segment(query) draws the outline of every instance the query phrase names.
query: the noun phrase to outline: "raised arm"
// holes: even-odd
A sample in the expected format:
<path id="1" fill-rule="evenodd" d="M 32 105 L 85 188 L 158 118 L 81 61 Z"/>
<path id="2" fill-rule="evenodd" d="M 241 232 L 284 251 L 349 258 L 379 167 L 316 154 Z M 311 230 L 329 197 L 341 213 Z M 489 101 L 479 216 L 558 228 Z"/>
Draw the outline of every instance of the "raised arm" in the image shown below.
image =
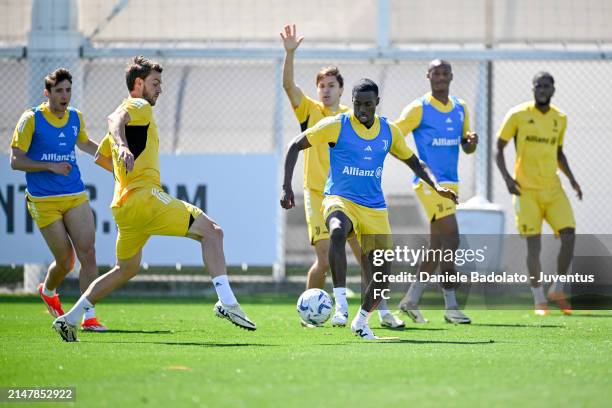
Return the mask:
<path id="1" fill-rule="evenodd" d="M 127 173 L 128 172 L 132 171 L 134 166 L 134 157 L 128 145 L 125 133 L 125 127 L 130 121 L 130 117 L 127 111 L 119 107 L 118 109 L 108 116 L 108 125 L 110 134 L 118 148 L 118 156 L 119 162 L 121 162 L 125 165 Z"/>
<path id="2" fill-rule="evenodd" d="M 562 146 L 559 146 L 557 152 L 557 158 L 559 169 L 566 175 L 570 182 L 572 187 L 575 191 L 580 201 L 583 195 L 580 186 L 576 180 L 571 170 L 566 156 L 563 151 Z"/>
<path id="3" fill-rule="evenodd" d="M 285 57 L 283 69 L 283 87 L 293 107 L 297 107 L 300 103 L 303 94 L 300 88 L 296 84 L 294 78 L 294 58 L 295 52 L 303 40 L 303 37 L 297 38 L 295 25 L 285 25 L 284 30 L 280 35 L 283 41 L 283 45 L 285 49 Z"/>

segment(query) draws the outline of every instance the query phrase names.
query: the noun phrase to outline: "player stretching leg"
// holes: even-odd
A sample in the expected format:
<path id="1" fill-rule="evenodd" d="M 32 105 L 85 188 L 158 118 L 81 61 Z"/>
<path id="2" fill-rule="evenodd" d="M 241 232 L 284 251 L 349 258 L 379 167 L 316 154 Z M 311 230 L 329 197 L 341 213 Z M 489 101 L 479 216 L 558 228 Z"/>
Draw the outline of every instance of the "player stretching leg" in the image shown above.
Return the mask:
<path id="1" fill-rule="evenodd" d="M 139 55 L 127 66 L 126 79 L 129 95 L 109 117 L 109 132 L 99 147 L 99 161 L 106 162 L 105 167 L 110 168 L 110 157 L 116 181 L 114 198 L 111 205 L 114 219 L 118 227 L 118 234 L 116 246 L 118 263 L 113 269 L 93 282 L 69 312 L 55 320 L 53 326 L 65 341 L 77 341 L 74 325 L 86 311 L 113 291 L 124 284 L 139 272 L 142 250 L 150 235 L 184 236 L 199 241 L 202 246 L 203 259 L 212 277 L 213 284 L 219 298 L 214 308 L 215 314 L 246 330 L 255 330 L 256 326 L 244 313 L 235 297 L 228 281 L 223 246 L 223 230 L 199 208 L 166 194 L 161 188 L 159 166 L 159 142 L 156 123 L 153 116 L 152 109 L 161 92 L 162 66 Z"/>

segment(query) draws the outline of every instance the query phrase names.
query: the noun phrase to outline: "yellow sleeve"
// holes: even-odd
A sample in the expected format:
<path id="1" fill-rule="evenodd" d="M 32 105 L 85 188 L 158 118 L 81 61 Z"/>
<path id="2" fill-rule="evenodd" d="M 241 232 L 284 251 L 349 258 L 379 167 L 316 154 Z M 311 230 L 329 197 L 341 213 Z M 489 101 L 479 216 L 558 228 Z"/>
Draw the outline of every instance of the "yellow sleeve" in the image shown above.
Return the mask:
<path id="1" fill-rule="evenodd" d="M 35 115 L 33 110 L 28 110 L 23 113 L 18 122 L 14 130 L 11 142 L 11 147 L 15 147 L 23 151 L 27 152 L 30 146 L 35 127 Z"/>
<path id="2" fill-rule="evenodd" d="M 411 132 L 419 126 L 421 122 L 423 112 L 422 103 L 420 100 L 416 100 L 405 107 L 400 116 L 394 123 L 399 129 L 404 136 Z"/>
<path id="3" fill-rule="evenodd" d="M 304 94 L 302 94 L 302 97 L 298 106 L 294 108 L 294 112 L 297 119 L 300 124 L 305 123 L 310 115 L 311 110 L 316 106 L 316 102 Z"/>
<path id="4" fill-rule="evenodd" d="M 328 117 L 321 120 L 316 124 L 302 133 L 307 139 L 311 146 L 314 146 L 331 143 L 336 143 L 341 130 L 341 115 L 330 117 Z"/>
<path id="5" fill-rule="evenodd" d="M 149 124 L 152 120 L 152 108 L 150 104 L 145 100 L 140 98 L 130 98 L 124 102 L 123 107 L 128 113 L 130 117 L 130 121 L 127 125 L 139 126 L 143 126 Z"/>
<path id="6" fill-rule="evenodd" d="M 559 134 L 558 145 L 560 147 L 563 145 L 565 132 L 566 131 L 567 121 L 567 116 L 562 116 L 561 119 L 561 125 L 559 130 Z"/>
<path id="7" fill-rule="evenodd" d="M 82 112 L 81 112 L 77 110 L 78 117 L 80 122 L 80 130 L 78 135 L 77 136 L 77 142 L 87 142 L 89 139 L 88 135 L 86 131 L 86 127 L 85 122 L 83 118 Z"/>
<path id="8" fill-rule="evenodd" d="M 501 139 L 507 142 L 511 140 L 517 134 L 518 130 L 518 123 L 517 116 L 513 110 L 510 110 L 507 114 L 502 125 L 498 131 L 497 138 Z"/>
<path id="9" fill-rule="evenodd" d="M 410 158 L 414 155 L 413 151 L 410 149 L 405 140 L 401 131 L 398 126 L 394 124 L 390 124 L 390 127 L 392 135 L 392 142 L 390 152 L 392 154 L 396 157 L 401 160 L 406 160 Z"/>
<path id="10" fill-rule="evenodd" d="M 98 147 L 97 154 L 107 157 L 112 157 L 111 137 L 109 132 L 102 140 L 99 144 Z"/>
<path id="11" fill-rule="evenodd" d="M 464 116 L 463 127 L 462 138 L 466 137 L 467 133 L 471 131 L 470 125 L 469 112 L 467 105 L 464 100 L 460 100 L 460 102 L 464 110 Z"/>

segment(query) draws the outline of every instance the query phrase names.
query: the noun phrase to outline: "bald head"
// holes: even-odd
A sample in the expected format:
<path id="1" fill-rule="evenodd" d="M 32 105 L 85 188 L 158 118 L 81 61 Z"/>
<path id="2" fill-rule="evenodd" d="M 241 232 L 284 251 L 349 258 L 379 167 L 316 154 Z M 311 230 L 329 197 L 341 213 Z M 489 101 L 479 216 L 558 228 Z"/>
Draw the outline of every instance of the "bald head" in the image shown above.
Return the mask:
<path id="1" fill-rule="evenodd" d="M 452 71 L 452 68 L 450 62 L 446 60 L 440 59 L 433 59 L 429 64 L 428 68 L 428 72 L 429 72 L 436 68 L 441 67 L 446 67 L 450 70 Z"/>

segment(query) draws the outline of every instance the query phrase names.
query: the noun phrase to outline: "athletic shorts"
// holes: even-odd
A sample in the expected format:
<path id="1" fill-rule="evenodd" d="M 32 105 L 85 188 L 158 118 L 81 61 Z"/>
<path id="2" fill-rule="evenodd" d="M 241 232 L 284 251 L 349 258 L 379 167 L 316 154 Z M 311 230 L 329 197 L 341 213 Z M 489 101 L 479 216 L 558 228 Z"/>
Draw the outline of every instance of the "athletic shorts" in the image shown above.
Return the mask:
<path id="1" fill-rule="evenodd" d="M 343 197 L 331 195 L 324 198 L 323 203 L 323 215 L 326 220 L 332 212 L 339 211 L 345 214 L 352 222 L 354 231 L 351 235 L 355 234 L 362 249 L 367 253 L 375 249 L 387 249 L 392 247 L 391 231 L 387 209 L 375 209 L 366 207 L 355 203 Z"/>
<path id="2" fill-rule="evenodd" d="M 203 213 L 201 209 L 186 202 L 173 197 L 166 193 L 158 186 L 140 188 L 131 192 L 121 206 L 112 208 L 113 216 L 118 228 L 118 234 L 116 243 L 117 259 L 122 260 L 129 259 L 135 255 L 143 248 L 149 237 L 154 235 L 171 236 L 186 236 L 189 228 L 196 218 Z"/>
<path id="3" fill-rule="evenodd" d="M 70 210 L 79 206 L 88 201 L 88 196 L 86 192 L 83 192 L 75 195 L 67 196 L 34 201 L 26 193 L 26 200 L 28 211 L 40 230 L 58 220 L 63 219 L 63 216 Z"/>
<path id="4" fill-rule="evenodd" d="M 565 192 L 561 186 L 550 189 L 535 190 L 527 189 L 521 189 L 521 196 L 513 196 L 516 223 L 519 233 L 524 236 L 538 235 L 541 233 L 542 221 L 546 220 L 555 233 L 564 228 L 575 228 L 575 221 L 572 208 Z"/>
<path id="5" fill-rule="evenodd" d="M 426 183 L 419 181 L 414 187 L 415 193 L 426 213 L 427 218 L 429 222 L 433 222 L 439 219 L 456 213 L 456 204 L 450 199 L 442 197 L 432 188 Z M 452 190 L 456 193 L 458 193 L 458 184 L 445 184 L 442 186 Z"/>
<path id="6" fill-rule="evenodd" d="M 311 245 L 315 245 L 317 241 L 329 239 L 329 235 L 323 215 L 322 209 L 322 205 L 324 197 L 323 193 L 318 191 L 305 188 L 304 191 L 304 206 L 309 238 Z"/>

